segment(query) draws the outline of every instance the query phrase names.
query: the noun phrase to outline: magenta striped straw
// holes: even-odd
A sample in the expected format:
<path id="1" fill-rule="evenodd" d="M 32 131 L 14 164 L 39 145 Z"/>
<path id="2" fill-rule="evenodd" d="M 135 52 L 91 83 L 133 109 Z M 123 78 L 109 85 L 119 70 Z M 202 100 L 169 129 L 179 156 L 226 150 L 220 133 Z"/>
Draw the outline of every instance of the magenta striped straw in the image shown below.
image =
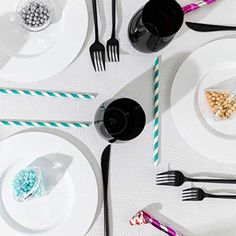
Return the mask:
<path id="1" fill-rule="evenodd" d="M 192 3 L 183 7 L 182 7 L 184 14 L 191 12 L 200 8 L 203 6 L 211 4 L 217 1 L 218 0 L 201 0 L 195 3 Z"/>
<path id="2" fill-rule="evenodd" d="M 130 220 L 130 224 L 133 225 L 151 224 L 158 229 L 164 232 L 168 235 L 171 236 L 182 236 L 184 235 L 179 234 L 172 228 L 161 223 L 155 219 L 150 216 L 150 215 L 143 211 L 140 211 Z"/>

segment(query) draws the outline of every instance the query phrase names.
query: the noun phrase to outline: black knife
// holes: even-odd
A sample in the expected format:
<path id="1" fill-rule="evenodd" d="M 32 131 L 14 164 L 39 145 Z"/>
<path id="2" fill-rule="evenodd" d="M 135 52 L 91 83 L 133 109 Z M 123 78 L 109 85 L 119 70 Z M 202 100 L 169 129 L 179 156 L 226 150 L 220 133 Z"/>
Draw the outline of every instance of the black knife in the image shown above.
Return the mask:
<path id="1" fill-rule="evenodd" d="M 236 30 L 236 27 L 232 26 L 215 25 L 199 23 L 190 22 L 186 22 L 186 25 L 191 29 L 195 31 L 201 32 L 205 32 L 222 31 L 232 31 Z"/>
<path id="2" fill-rule="evenodd" d="M 109 236 L 110 235 L 109 228 L 109 212 L 108 195 L 108 191 L 109 175 L 109 171 L 110 155 L 111 145 L 108 145 L 104 150 L 102 154 L 101 163 L 102 172 L 103 180 L 103 186 L 104 204 L 104 234 L 105 236 Z"/>

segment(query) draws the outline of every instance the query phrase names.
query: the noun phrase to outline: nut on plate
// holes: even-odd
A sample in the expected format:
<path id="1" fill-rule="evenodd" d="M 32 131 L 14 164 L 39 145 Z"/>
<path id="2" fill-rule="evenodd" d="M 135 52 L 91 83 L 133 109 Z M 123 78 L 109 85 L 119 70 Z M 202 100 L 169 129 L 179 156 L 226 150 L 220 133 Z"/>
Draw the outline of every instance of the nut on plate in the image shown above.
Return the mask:
<path id="1" fill-rule="evenodd" d="M 219 118 L 223 120 L 228 119 L 229 119 L 236 110 L 236 96 L 231 96 L 229 92 L 225 91 L 218 91 L 210 90 L 206 90 L 205 93 L 205 95 L 207 99 L 208 104 L 214 114 Z"/>

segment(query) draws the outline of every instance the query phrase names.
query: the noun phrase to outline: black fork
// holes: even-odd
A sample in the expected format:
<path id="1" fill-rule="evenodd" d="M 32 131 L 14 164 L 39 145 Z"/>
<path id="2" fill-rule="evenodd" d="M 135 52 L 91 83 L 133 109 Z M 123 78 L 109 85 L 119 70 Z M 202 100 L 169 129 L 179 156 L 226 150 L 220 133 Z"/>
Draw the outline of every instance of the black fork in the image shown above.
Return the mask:
<path id="1" fill-rule="evenodd" d="M 200 178 L 201 179 L 195 178 L 191 178 L 184 176 L 184 174 L 182 172 L 178 171 L 169 171 L 159 174 L 157 174 L 156 179 L 156 184 L 158 185 L 177 186 L 181 186 L 183 183 L 188 182 L 192 182 L 211 183 L 215 183 L 232 184 L 236 184 L 236 180 L 234 179 L 216 179 L 210 178 L 206 179 Z"/>
<path id="2" fill-rule="evenodd" d="M 111 37 L 107 42 L 107 52 L 108 60 L 111 61 L 115 62 L 119 61 L 119 42 L 116 38 L 116 0 L 112 0 L 112 33 Z"/>
<path id="3" fill-rule="evenodd" d="M 103 44 L 99 42 L 98 24 L 97 15 L 97 11 L 96 0 L 92 0 L 93 8 L 94 23 L 95 29 L 95 41 L 90 47 L 90 54 L 93 66 L 94 66 L 95 71 L 104 71 L 106 70 L 105 65 L 105 48 Z"/>
<path id="4" fill-rule="evenodd" d="M 236 199 L 236 195 L 216 195 L 207 193 L 202 190 L 203 189 L 197 188 L 192 188 L 184 190 L 183 191 L 183 201 L 201 201 L 205 198 L 210 198 L 227 199 Z"/>

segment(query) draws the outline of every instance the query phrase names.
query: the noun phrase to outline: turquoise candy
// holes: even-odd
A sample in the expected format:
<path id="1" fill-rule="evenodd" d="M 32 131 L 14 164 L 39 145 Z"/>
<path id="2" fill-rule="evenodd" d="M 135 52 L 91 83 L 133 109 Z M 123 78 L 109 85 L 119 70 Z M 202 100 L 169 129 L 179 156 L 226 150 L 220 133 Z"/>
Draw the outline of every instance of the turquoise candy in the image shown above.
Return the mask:
<path id="1" fill-rule="evenodd" d="M 39 188 L 40 178 L 39 170 L 36 168 L 31 168 L 33 167 L 26 169 L 22 170 L 16 174 L 12 184 L 13 188 L 13 194 L 15 199 L 20 202 L 25 201 L 30 197 L 32 197 L 37 192 Z"/>

